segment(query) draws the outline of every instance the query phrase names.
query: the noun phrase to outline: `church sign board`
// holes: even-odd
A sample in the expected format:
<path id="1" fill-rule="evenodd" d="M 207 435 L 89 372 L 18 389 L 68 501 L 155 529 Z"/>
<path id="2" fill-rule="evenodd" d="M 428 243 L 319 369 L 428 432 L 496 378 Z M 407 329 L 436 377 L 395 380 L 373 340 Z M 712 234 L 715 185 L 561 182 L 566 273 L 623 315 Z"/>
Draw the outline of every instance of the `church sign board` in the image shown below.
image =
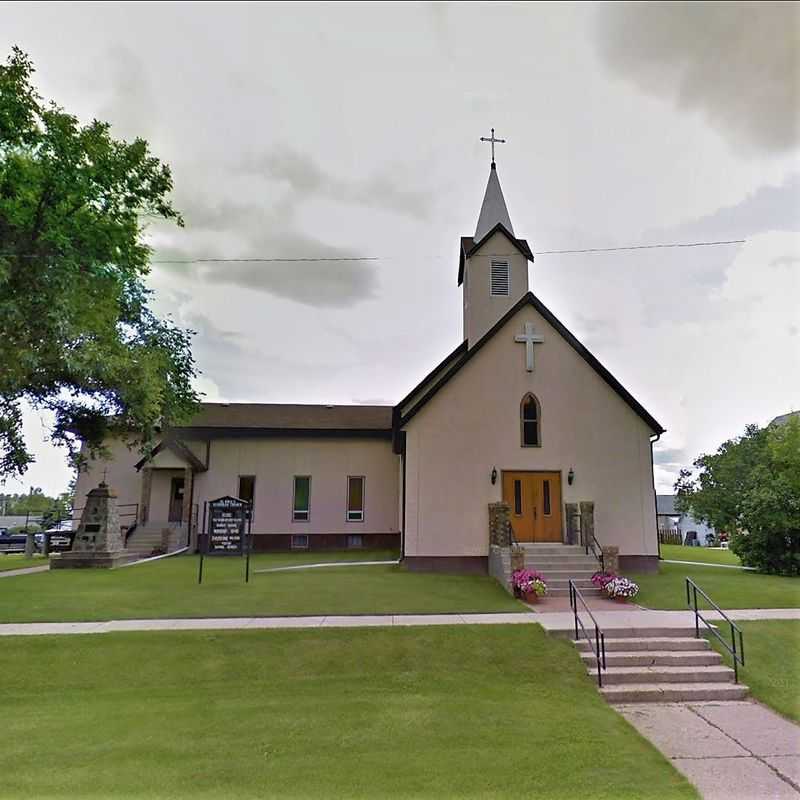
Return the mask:
<path id="1" fill-rule="evenodd" d="M 250 502 L 229 496 L 206 502 L 204 516 L 207 522 L 205 544 L 201 551 L 201 555 L 198 582 L 202 584 L 203 562 L 205 556 L 246 556 L 246 572 L 245 581 L 249 583 L 249 565 L 250 549 L 249 545 L 251 516 Z"/>

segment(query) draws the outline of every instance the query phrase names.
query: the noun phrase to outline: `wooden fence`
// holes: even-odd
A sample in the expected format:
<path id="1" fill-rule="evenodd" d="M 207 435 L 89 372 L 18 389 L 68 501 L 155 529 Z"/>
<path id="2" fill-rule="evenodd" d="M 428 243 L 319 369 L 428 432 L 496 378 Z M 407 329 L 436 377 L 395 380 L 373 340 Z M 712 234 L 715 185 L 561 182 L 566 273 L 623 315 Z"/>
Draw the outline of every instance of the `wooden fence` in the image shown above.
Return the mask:
<path id="1" fill-rule="evenodd" d="M 679 545 L 683 543 L 683 537 L 681 531 L 678 529 L 659 529 L 658 534 L 660 544 L 674 544 Z"/>

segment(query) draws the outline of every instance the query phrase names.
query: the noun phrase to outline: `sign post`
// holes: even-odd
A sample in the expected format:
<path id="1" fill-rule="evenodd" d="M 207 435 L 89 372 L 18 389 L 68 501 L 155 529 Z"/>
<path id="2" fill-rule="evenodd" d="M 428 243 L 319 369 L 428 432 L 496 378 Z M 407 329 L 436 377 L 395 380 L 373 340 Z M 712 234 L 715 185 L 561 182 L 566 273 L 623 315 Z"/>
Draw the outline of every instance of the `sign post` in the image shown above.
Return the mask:
<path id="1" fill-rule="evenodd" d="M 202 584 L 204 556 L 246 556 L 245 582 L 249 584 L 250 532 L 252 518 L 251 504 L 246 501 L 229 496 L 206 502 L 204 509 L 204 517 L 206 521 L 206 531 L 205 544 L 201 551 L 198 579 L 198 584 Z"/>

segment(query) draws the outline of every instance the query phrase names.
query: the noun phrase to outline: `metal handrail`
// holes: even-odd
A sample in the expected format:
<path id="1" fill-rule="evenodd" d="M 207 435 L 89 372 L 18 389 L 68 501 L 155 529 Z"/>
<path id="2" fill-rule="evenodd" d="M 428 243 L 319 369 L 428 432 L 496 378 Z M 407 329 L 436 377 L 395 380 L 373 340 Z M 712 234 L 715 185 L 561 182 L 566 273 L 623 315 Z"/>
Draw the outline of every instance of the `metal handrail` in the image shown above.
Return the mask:
<path id="1" fill-rule="evenodd" d="M 590 541 L 585 541 L 585 553 L 588 555 L 590 547 L 593 555 L 599 560 L 601 567 L 601 571 L 605 572 L 604 558 L 601 545 L 592 532 Z M 596 544 L 597 549 L 594 548 Z"/>
<path id="2" fill-rule="evenodd" d="M 574 615 L 575 637 L 578 641 L 580 637 L 578 629 L 579 625 L 595 656 L 597 668 L 598 687 L 602 688 L 602 671 L 606 669 L 605 639 L 604 634 L 588 606 L 584 598 L 573 579 L 569 579 L 570 603 Z M 578 614 L 577 602 L 579 598 L 594 625 L 594 644 Z"/>
<path id="3" fill-rule="evenodd" d="M 700 638 L 699 622 L 702 620 L 708 629 L 720 642 L 732 656 L 736 683 L 738 683 L 738 664 L 744 665 L 744 649 L 742 632 L 720 607 L 691 579 L 687 577 L 685 578 L 687 606 L 694 609 L 695 617 L 696 638 Z M 716 629 L 701 613 L 698 607 L 697 598 L 698 593 L 730 624 L 731 644 L 729 645 Z M 738 651 L 736 636 L 737 632 L 739 637 L 739 644 Z M 690 602 L 690 589 L 691 587 L 692 602 Z"/>
<path id="4" fill-rule="evenodd" d="M 519 543 L 515 536 L 513 526 L 509 520 L 508 524 L 509 534 L 509 545 L 512 546 Z"/>

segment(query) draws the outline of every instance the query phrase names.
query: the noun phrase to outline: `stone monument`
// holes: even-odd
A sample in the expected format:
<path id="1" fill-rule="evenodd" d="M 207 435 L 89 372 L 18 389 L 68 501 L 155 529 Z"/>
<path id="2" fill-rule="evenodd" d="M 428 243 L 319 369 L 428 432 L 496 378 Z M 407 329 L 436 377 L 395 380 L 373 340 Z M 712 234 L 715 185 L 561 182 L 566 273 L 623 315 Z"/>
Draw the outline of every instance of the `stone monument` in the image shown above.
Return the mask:
<path id="1" fill-rule="evenodd" d="M 131 555 L 124 548 L 116 502 L 116 494 L 104 481 L 88 493 L 79 526 L 74 538 L 71 550 L 51 557 L 50 563 L 51 569 L 86 567 L 111 568 L 131 560 Z"/>

